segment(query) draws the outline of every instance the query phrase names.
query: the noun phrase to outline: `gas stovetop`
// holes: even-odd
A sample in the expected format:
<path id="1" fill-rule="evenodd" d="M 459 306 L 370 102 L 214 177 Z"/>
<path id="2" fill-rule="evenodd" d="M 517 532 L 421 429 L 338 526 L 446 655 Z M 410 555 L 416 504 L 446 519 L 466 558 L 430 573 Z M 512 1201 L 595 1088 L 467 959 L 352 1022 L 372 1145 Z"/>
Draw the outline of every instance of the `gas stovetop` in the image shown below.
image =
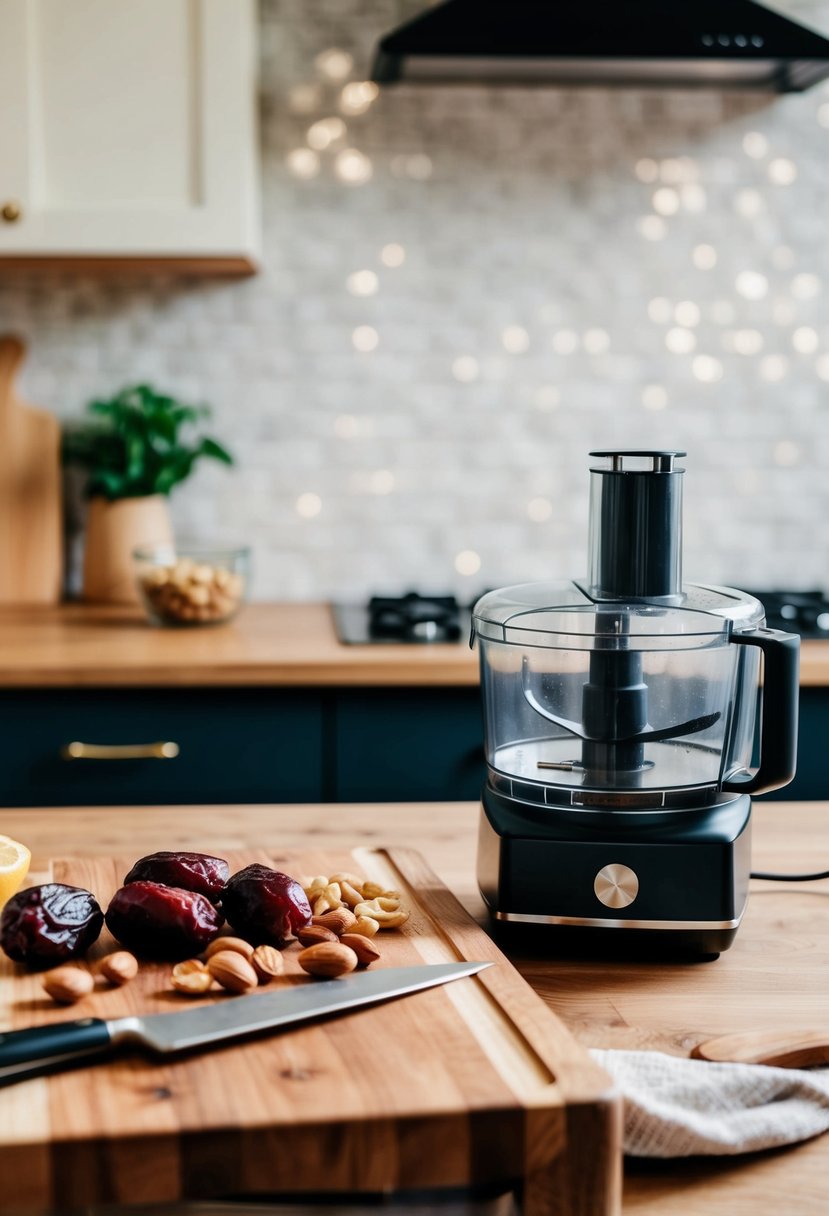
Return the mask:
<path id="1" fill-rule="evenodd" d="M 818 590 L 793 591 L 779 590 L 750 590 L 746 593 L 756 597 L 764 606 L 767 626 L 798 634 L 804 639 L 829 638 L 829 598 L 825 592 Z"/>
<path id="2" fill-rule="evenodd" d="M 429 595 L 411 592 L 399 597 L 373 597 L 365 603 L 338 603 L 333 605 L 335 628 L 340 641 L 347 644 L 408 644 L 455 643 L 468 637 L 471 625 L 471 605 L 461 604 L 455 596 Z M 829 638 L 829 596 L 822 591 L 747 590 L 764 605 L 767 626 L 796 633 L 805 639 Z"/>
<path id="3" fill-rule="evenodd" d="M 399 597 L 372 597 L 367 603 L 357 604 L 338 603 L 333 605 L 335 627 L 339 640 L 347 644 L 409 644 L 456 643 L 468 637 L 471 624 L 471 609 L 460 604 L 454 596 L 430 596 L 411 592 Z"/>

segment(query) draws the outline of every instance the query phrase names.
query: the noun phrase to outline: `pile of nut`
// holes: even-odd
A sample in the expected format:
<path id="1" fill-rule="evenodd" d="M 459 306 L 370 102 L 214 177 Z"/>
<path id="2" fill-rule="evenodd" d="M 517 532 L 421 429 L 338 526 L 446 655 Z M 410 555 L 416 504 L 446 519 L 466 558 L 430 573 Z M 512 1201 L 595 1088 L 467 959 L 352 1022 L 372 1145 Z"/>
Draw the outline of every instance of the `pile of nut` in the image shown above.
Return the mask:
<path id="1" fill-rule="evenodd" d="M 355 917 L 366 923 L 365 936 L 373 936 L 379 928 L 398 928 L 407 921 L 409 914 L 401 905 L 400 892 L 385 889 L 382 885 L 347 873 L 338 873 L 329 878 L 322 876 L 314 877 L 303 889 L 315 917 L 321 916 L 331 911 L 346 908 L 350 909 Z"/>
<path id="2" fill-rule="evenodd" d="M 259 984 L 266 984 L 283 973 L 284 965 L 281 953 L 274 946 L 263 944 L 255 947 L 243 939 L 229 936 L 216 938 L 206 950 L 204 962 L 198 958 L 182 961 L 173 966 L 170 983 L 174 990 L 189 996 L 202 995 L 210 989 L 214 982 L 227 991 L 238 994 L 253 991 Z"/>
<path id="3" fill-rule="evenodd" d="M 337 978 L 359 968 L 366 968 L 382 956 L 372 940 L 381 929 L 399 928 L 409 919 L 409 912 L 401 906 L 400 894 L 352 874 L 336 874 L 330 877 L 318 876 L 302 887 L 312 912 L 309 922 L 296 930 L 296 940 L 303 948 L 295 958 L 299 967 L 308 974 L 320 978 Z M 248 992 L 284 973 L 284 956 L 272 946 L 261 944 L 255 947 L 244 938 L 220 936 L 210 943 L 203 957 L 184 960 L 172 969 L 171 984 L 175 990 L 188 995 L 202 995 L 215 984 L 237 994 Z"/>
<path id="4" fill-rule="evenodd" d="M 244 581 L 241 575 L 216 565 L 196 561 L 188 557 L 181 557 L 174 564 L 152 566 L 141 575 L 141 586 L 152 611 L 161 619 L 174 623 L 210 623 L 229 619 L 240 606 L 244 589 Z"/>
<path id="5" fill-rule="evenodd" d="M 201 996 L 216 985 L 232 993 L 247 993 L 285 973 L 284 949 L 296 941 L 302 948 L 295 957 L 298 968 L 312 976 L 332 979 L 371 965 L 381 957 L 373 939 L 382 930 L 400 928 L 409 918 L 399 893 L 349 873 L 315 877 L 302 883 L 266 865 L 254 863 L 230 876 L 226 860 L 205 854 L 160 852 L 138 859 L 103 913 L 92 892 L 54 882 L 22 891 L 9 900 L 0 919 L 0 943 L 10 958 L 41 968 L 81 957 L 97 939 L 104 923 L 122 948 L 102 959 L 96 973 L 110 985 L 124 985 L 139 972 L 138 957 L 172 961 L 171 987 L 188 996 Z M 80 965 L 61 965 L 44 976 L 43 987 L 59 1003 L 71 1004 L 94 991 L 96 975 Z M 226 921 L 234 935 L 221 932 Z"/>

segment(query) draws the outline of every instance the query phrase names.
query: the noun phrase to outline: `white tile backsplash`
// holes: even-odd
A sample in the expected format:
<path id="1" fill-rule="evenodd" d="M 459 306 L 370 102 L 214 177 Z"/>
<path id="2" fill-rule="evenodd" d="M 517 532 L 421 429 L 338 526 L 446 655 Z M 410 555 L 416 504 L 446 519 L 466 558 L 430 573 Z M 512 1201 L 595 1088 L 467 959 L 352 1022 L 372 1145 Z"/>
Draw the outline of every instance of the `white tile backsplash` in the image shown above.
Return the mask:
<path id="1" fill-rule="evenodd" d="M 359 116 L 340 112 L 343 84 L 365 79 L 376 37 L 419 7 L 413 0 L 263 0 L 261 9 L 264 266 L 251 280 L 208 282 L 165 275 L 115 281 L 55 272 L 0 272 L 0 328 L 20 331 L 31 345 L 21 390 L 63 417 L 77 414 L 88 399 L 140 379 L 214 407 L 211 429 L 237 454 L 236 470 L 203 467 L 171 500 L 180 533 L 252 544 L 257 598 L 308 599 L 420 588 L 469 594 L 504 582 L 579 574 L 585 564 L 589 448 L 618 445 L 687 447 L 685 569 L 689 577 L 746 585 L 829 585 L 829 87 L 790 96 L 554 89 L 407 87 L 386 90 Z M 354 69 L 336 84 L 325 77 L 316 57 L 331 47 L 350 53 Z M 346 134 L 309 158 L 311 125 L 338 116 Z M 829 31 L 829 2 L 791 2 L 785 7 Z M 317 515 L 297 511 L 303 494 L 319 498 Z"/>

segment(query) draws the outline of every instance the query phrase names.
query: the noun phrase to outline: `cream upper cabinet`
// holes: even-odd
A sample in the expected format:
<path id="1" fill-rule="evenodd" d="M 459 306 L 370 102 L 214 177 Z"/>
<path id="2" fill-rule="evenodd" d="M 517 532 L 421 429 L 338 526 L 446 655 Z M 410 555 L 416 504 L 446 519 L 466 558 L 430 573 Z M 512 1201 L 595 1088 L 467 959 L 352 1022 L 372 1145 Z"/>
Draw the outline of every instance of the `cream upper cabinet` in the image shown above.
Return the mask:
<path id="1" fill-rule="evenodd" d="M 256 127 L 256 14 L 253 0 L 0 0 L 0 261 L 43 259 L 155 259 L 233 270 L 255 267 L 258 248 L 258 161 Z"/>

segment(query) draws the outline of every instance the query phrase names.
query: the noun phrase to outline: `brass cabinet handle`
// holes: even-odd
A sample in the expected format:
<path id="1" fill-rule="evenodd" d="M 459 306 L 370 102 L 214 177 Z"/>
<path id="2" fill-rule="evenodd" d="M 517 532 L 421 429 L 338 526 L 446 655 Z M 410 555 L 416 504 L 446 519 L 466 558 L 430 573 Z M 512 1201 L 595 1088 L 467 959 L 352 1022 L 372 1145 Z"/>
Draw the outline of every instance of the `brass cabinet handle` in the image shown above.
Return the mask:
<path id="1" fill-rule="evenodd" d="M 0 214 L 5 222 L 10 223 L 17 222 L 22 216 L 22 208 L 21 204 L 13 200 L 8 200 L 0 210 Z"/>
<path id="2" fill-rule="evenodd" d="M 180 749 L 178 743 L 171 741 L 161 741 L 141 744 L 103 745 L 74 741 L 61 748 L 61 755 L 64 760 L 120 760 L 143 759 L 174 759 L 179 755 Z"/>

